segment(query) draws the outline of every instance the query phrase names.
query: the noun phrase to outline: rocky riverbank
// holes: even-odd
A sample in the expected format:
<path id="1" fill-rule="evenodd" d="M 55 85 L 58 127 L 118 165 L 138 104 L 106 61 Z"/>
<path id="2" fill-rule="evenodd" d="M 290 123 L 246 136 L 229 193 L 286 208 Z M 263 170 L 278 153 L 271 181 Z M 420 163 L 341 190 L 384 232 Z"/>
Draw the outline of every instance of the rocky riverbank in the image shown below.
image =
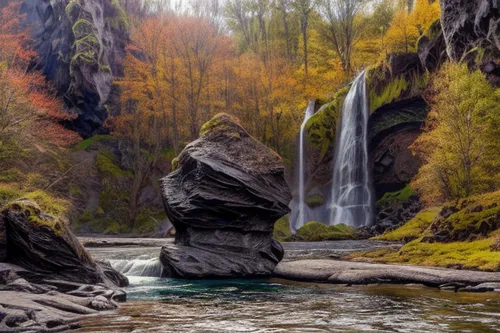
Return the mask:
<path id="1" fill-rule="evenodd" d="M 119 288 L 128 285 L 127 278 L 112 268 L 108 263 L 94 260 L 73 234 L 64 218 L 49 215 L 44 213 L 34 201 L 20 200 L 11 203 L 4 207 L 0 216 L 0 332 L 59 332 L 78 327 L 78 321 L 82 316 L 95 314 L 101 311 L 118 309 L 118 301 L 125 301 L 126 293 Z"/>

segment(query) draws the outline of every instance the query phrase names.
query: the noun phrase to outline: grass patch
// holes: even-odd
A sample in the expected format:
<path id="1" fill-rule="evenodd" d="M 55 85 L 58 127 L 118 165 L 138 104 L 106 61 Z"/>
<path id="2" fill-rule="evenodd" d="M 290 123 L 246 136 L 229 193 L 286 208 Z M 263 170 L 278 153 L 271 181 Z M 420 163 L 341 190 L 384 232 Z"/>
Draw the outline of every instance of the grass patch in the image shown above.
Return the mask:
<path id="1" fill-rule="evenodd" d="M 398 251 L 392 250 L 380 250 L 369 253 L 365 252 L 360 252 L 349 255 L 346 259 L 355 259 L 365 261 L 384 263 L 404 263 L 414 265 L 432 266 L 475 270 L 494 271 L 500 271 L 500 254 L 491 250 L 494 240 L 491 238 L 471 242 L 437 243 L 422 243 L 421 239 L 415 240 L 407 244 Z"/>
<path id="2" fill-rule="evenodd" d="M 387 232 L 382 235 L 372 238 L 376 240 L 395 241 L 401 241 L 408 242 L 416 239 L 420 237 L 431 224 L 434 219 L 439 212 L 441 208 L 439 207 L 433 207 L 420 212 L 412 219 L 399 228 L 395 230 Z"/>
<path id="3" fill-rule="evenodd" d="M 2 207 L 11 201 L 19 198 L 23 196 L 23 192 L 9 184 L 1 184 L 0 182 L 0 207 Z"/>

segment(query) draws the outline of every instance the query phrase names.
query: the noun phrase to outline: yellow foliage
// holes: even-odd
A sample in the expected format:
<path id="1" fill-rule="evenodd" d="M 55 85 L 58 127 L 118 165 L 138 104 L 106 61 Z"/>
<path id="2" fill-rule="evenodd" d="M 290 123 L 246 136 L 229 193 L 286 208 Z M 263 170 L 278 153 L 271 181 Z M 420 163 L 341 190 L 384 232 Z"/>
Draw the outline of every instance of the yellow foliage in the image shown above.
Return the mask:
<path id="1" fill-rule="evenodd" d="M 465 64 L 450 63 L 445 65 L 434 78 L 428 93 L 430 98 L 431 108 L 426 124 L 426 132 L 418 138 L 411 148 L 425 161 L 412 185 L 419 190 L 426 202 L 434 203 L 466 197 L 473 194 L 494 190 L 499 186 L 500 157 L 497 150 L 500 137 L 498 126 L 500 122 L 500 96 L 499 89 L 494 89 L 480 71 L 470 72 Z"/>
<path id="2" fill-rule="evenodd" d="M 415 6 L 414 10 L 410 13 L 404 8 L 396 13 L 385 37 L 388 48 L 391 53 L 406 53 L 415 51 L 418 38 L 424 34 L 428 30 L 432 23 L 439 19 L 440 15 L 440 10 L 439 3 L 436 1 L 430 4 L 428 0 L 417 0 Z"/>

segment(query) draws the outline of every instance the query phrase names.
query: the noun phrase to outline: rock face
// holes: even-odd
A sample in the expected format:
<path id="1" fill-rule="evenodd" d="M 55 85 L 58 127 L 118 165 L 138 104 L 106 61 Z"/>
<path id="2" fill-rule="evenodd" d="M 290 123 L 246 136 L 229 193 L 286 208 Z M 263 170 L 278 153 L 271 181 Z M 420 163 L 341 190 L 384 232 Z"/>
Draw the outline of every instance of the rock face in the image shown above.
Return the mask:
<path id="1" fill-rule="evenodd" d="M 477 47 L 481 47 L 487 57 L 495 58 L 500 52 L 500 3 L 496 0 L 477 0 L 473 1 L 465 0 L 441 0 L 440 3 L 442 13 L 441 18 L 442 27 L 447 47 L 447 52 L 450 58 L 454 60 L 459 60 L 468 52 Z M 475 52 L 470 55 L 474 58 Z"/>
<path id="2" fill-rule="evenodd" d="M 128 38 L 128 27 L 127 18 L 118 0 L 24 0 L 21 11 L 27 15 L 27 22 L 32 28 L 32 33 L 39 59 L 37 66 L 54 85 L 59 95 L 63 96 L 67 106 L 77 117 L 67 125 L 76 130 L 84 137 L 88 137 L 101 128 L 103 123 L 107 116 L 106 106 L 118 104 L 118 92 L 112 86 L 113 76 L 120 76 L 123 70 L 122 65 Z"/>
<path id="3" fill-rule="evenodd" d="M 109 266 L 95 262 L 73 234 L 67 225 L 63 220 L 42 213 L 39 207 L 33 201 L 17 201 L 9 205 L 2 213 L 1 223 L 5 224 L 6 230 L 6 257 L 5 261 L 18 265 L 31 272 L 34 282 L 49 277 L 67 281 L 92 284 L 103 283 L 110 285 L 123 286 L 127 284 L 127 280 Z"/>
<path id="4" fill-rule="evenodd" d="M 176 245 L 163 246 L 160 258 L 164 266 L 164 275 L 188 278 L 264 276 L 270 275 L 276 265 L 283 258 L 283 247 L 272 238 L 274 222 L 289 212 L 288 204 L 291 199 L 290 191 L 284 179 L 284 168 L 281 158 L 275 153 L 252 137 L 238 124 L 237 120 L 225 114 L 220 114 L 204 125 L 199 139 L 189 144 L 178 157 L 178 168 L 168 176 L 160 180 L 165 208 L 168 216 L 176 229 Z"/>

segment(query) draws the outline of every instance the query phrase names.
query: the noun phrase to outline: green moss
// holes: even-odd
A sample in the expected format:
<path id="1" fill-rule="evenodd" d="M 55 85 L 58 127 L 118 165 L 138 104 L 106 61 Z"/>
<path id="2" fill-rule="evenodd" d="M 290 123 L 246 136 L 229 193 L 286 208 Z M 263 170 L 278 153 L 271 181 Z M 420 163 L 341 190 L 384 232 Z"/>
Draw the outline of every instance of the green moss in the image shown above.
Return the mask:
<path id="1" fill-rule="evenodd" d="M 105 152 L 100 152 L 97 156 L 96 161 L 96 165 L 98 169 L 102 174 L 116 178 L 130 178 L 134 176 L 131 171 L 121 169 L 120 167 L 113 162 L 113 155 Z"/>
<path id="2" fill-rule="evenodd" d="M 66 7 L 65 10 L 66 15 L 70 18 L 76 16 L 78 12 L 79 12 L 81 7 L 80 0 L 71 0 Z"/>
<path id="3" fill-rule="evenodd" d="M 57 217 L 61 217 L 66 215 L 71 207 L 71 203 L 69 201 L 55 197 L 42 190 L 38 190 L 24 195 L 22 198 L 30 199 L 36 202 L 44 213 Z"/>
<path id="4" fill-rule="evenodd" d="M 27 189 L 31 189 L 44 188 L 48 185 L 48 181 L 45 177 L 38 173 L 28 173 L 25 180 L 24 185 Z"/>
<path id="5" fill-rule="evenodd" d="M 217 115 L 207 122 L 203 124 L 200 130 L 200 136 L 202 136 L 206 134 L 215 130 L 220 131 L 224 131 L 229 130 L 228 126 L 222 123 L 221 118 L 219 115 Z"/>
<path id="6" fill-rule="evenodd" d="M 292 234 L 290 228 L 289 221 L 290 215 L 285 215 L 277 221 L 276 222 L 274 226 L 273 238 L 279 241 L 286 241 L 290 236 L 291 238 Z"/>
<path id="7" fill-rule="evenodd" d="M 111 26 L 114 30 L 123 31 L 127 31 L 129 28 L 129 24 L 126 12 L 125 11 L 118 0 L 111 0 L 111 4 L 115 12 L 113 16 L 111 17 L 106 18 L 106 20 Z"/>
<path id="8" fill-rule="evenodd" d="M 394 77 L 393 76 L 389 67 L 385 62 L 383 62 L 375 66 L 370 67 L 367 71 L 367 84 L 370 112 L 372 113 L 381 107 L 388 104 L 419 95 L 428 84 L 429 80 L 429 74 L 419 75 L 417 72 L 413 71 Z"/>
<path id="9" fill-rule="evenodd" d="M 94 144 L 98 142 L 104 141 L 112 139 L 112 137 L 108 135 L 95 135 L 79 143 L 75 148 L 77 150 L 85 150 L 92 146 Z"/>
<path id="10" fill-rule="evenodd" d="M 500 208 L 498 204 L 500 200 L 500 191 L 498 191 L 458 201 L 445 207 L 446 211 L 456 211 L 445 218 L 439 215 L 435 215 L 437 208 L 422 212 L 404 226 L 394 231 L 377 238 L 387 240 L 400 240 L 406 238 L 417 238 L 407 244 L 398 251 L 389 251 L 361 252 L 351 255 L 346 259 L 352 259 L 390 263 L 404 263 L 418 265 L 424 265 L 495 271 L 500 271 L 500 256 L 497 251 L 498 241 L 500 234 Z M 425 225 L 429 226 L 424 230 Z"/>
<path id="11" fill-rule="evenodd" d="M 310 207 L 315 207 L 323 205 L 325 203 L 325 199 L 321 196 L 316 194 L 317 195 L 313 195 L 306 198 L 305 203 Z"/>
<path id="12" fill-rule="evenodd" d="M 430 231 L 431 235 L 435 235 L 439 232 L 446 232 L 446 237 L 440 237 L 440 241 L 446 242 L 459 241 L 469 241 L 487 238 L 500 228 L 500 191 L 498 191 L 461 200 L 459 202 L 447 205 L 445 209 L 454 211 L 456 212 L 445 218 L 438 218 L 430 227 Z M 430 242 L 435 240 L 436 236 L 431 236 L 424 239 Z"/>
<path id="13" fill-rule="evenodd" d="M 17 182 L 22 181 L 25 177 L 23 172 L 16 168 L 10 168 L 10 169 L 0 172 L 0 182 Z"/>
<path id="14" fill-rule="evenodd" d="M 373 262 L 390 263 L 404 263 L 414 265 L 418 265 L 442 267 L 491 271 L 500 271 L 500 257 L 497 252 L 491 251 L 491 246 L 494 242 L 493 239 L 487 239 L 470 242 L 438 243 L 423 243 L 420 238 L 409 243 L 402 247 L 399 251 L 393 250 L 389 250 L 369 252 L 362 252 L 354 253 L 346 258 Z"/>
<path id="15" fill-rule="evenodd" d="M 349 227 L 344 224 L 341 224 L 332 226 L 328 226 L 320 222 L 308 222 L 296 232 L 296 236 L 298 240 L 311 242 L 318 241 L 333 240 L 350 239 L 355 239 L 355 228 Z"/>
<path id="16" fill-rule="evenodd" d="M 16 188 L 8 184 L 1 184 L 0 182 L 0 207 L 2 207 L 9 202 L 16 199 L 20 198 L 23 194 L 23 192 Z"/>
<path id="17" fill-rule="evenodd" d="M 305 129 L 308 145 L 319 152 L 319 160 L 322 160 L 326 154 L 334 145 L 337 122 L 341 112 L 344 100 L 350 88 L 348 85 L 338 91 L 331 102 L 324 106 L 319 111 L 309 118 L 305 126 Z"/>
<path id="18" fill-rule="evenodd" d="M 178 168 L 179 164 L 179 158 L 177 157 L 173 159 L 171 163 L 172 172 L 173 171 L 174 171 Z"/>
<path id="19" fill-rule="evenodd" d="M 406 185 L 402 190 L 394 192 L 391 192 L 385 193 L 383 197 L 376 202 L 377 207 L 386 207 L 394 204 L 398 204 L 403 202 L 409 199 L 412 195 L 416 195 L 416 192 L 409 186 L 411 185 Z"/>
<path id="20" fill-rule="evenodd" d="M 416 239 L 422 236 L 425 231 L 431 224 L 434 219 L 441 209 L 440 207 L 434 207 L 422 211 L 418 213 L 415 217 L 407 222 L 402 226 L 395 230 L 387 232 L 382 235 L 372 238 L 376 240 L 397 241 L 401 241 L 408 242 Z"/>

